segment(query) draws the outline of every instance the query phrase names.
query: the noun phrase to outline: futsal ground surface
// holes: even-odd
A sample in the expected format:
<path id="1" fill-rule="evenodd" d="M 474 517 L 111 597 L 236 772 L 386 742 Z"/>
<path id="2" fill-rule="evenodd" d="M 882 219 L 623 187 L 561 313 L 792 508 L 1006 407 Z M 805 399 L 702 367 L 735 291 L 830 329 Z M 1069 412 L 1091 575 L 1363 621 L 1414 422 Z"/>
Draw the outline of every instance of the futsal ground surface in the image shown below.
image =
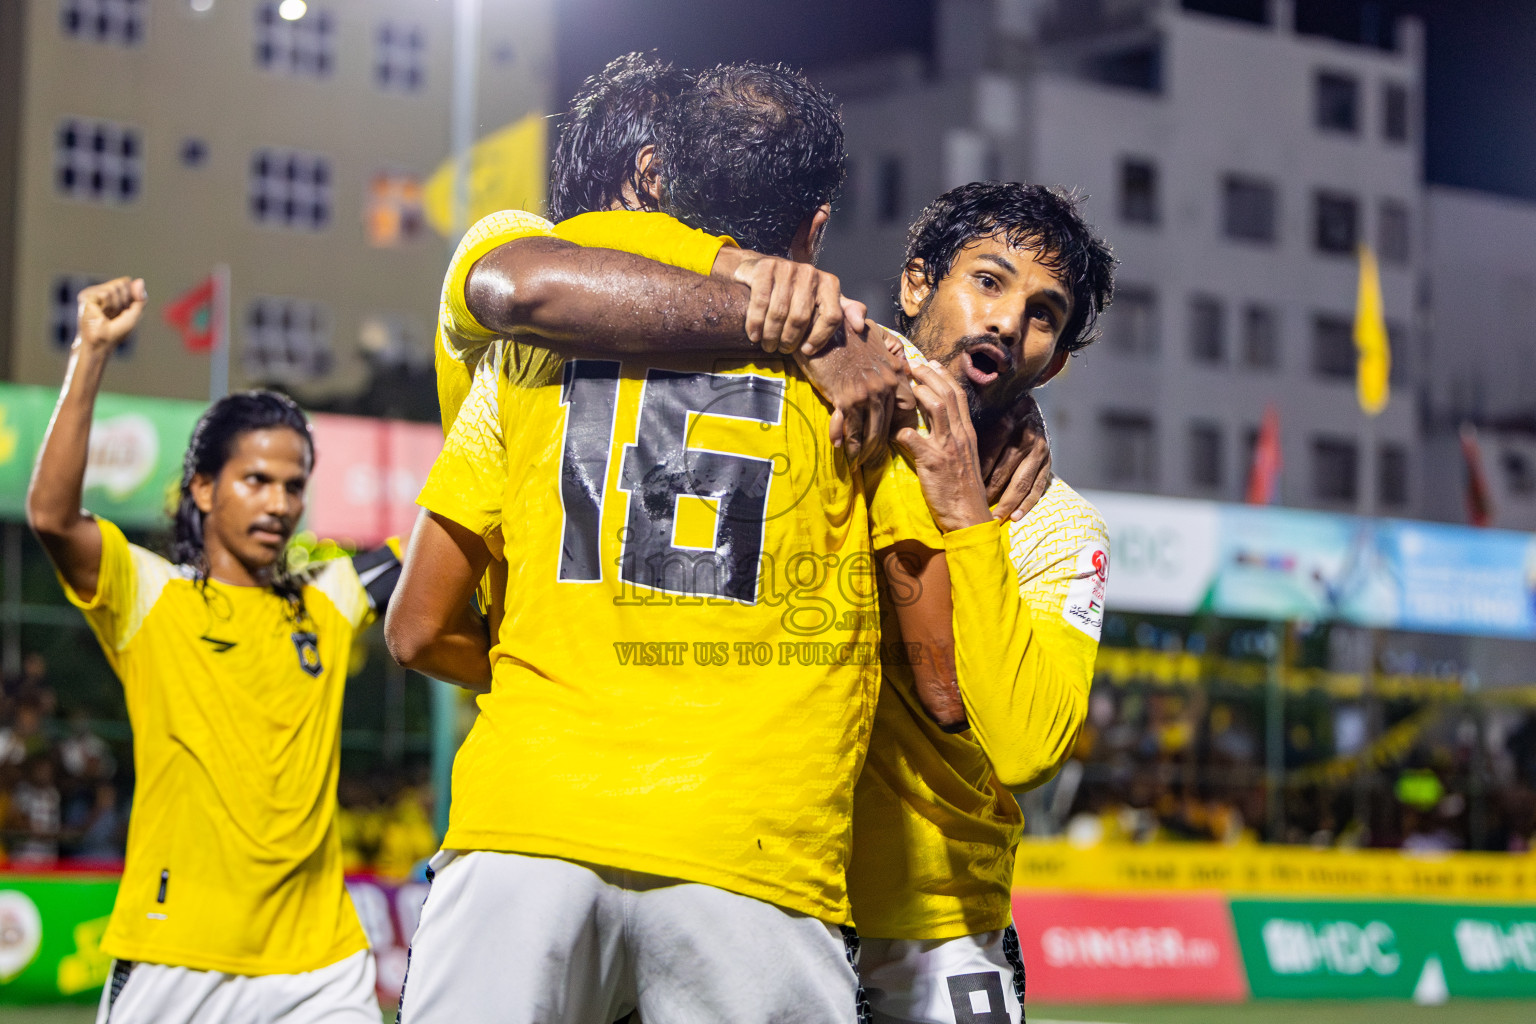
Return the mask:
<path id="1" fill-rule="evenodd" d="M 1463 1000 L 1438 1008 L 1421 1008 L 1402 1002 L 1344 1001 L 1268 1002 L 1233 1006 L 1079 1007 L 1029 1006 L 1029 1024 L 1230 1024 L 1430 1024 L 1529 1024 L 1536 1019 L 1536 1001 L 1501 1001 Z M 94 1018 L 94 1006 L 20 1008 L 0 1005 L 0 1019 L 7 1024 L 89 1024 Z"/>

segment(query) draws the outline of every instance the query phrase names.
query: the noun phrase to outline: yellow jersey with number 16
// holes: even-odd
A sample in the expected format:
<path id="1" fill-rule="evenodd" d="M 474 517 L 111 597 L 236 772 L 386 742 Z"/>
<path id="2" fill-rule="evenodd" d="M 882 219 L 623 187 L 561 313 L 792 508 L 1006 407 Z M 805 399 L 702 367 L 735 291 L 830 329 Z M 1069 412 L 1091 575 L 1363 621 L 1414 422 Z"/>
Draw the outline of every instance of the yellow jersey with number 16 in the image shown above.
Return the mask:
<path id="1" fill-rule="evenodd" d="M 854 781 L 863 759 L 878 679 L 876 600 L 862 483 L 828 439 L 829 412 L 799 372 L 769 358 L 561 358 L 547 350 L 512 342 L 494 376 L 481 371 L 419 499 L 422 505 L 488 537 L 500 529 L 509 579 L 493 660 L 493 690 L 479 698 L 480 714 L 455 761 L 448 847 L 554 856 L 711 884 L 835 923 L 849 920 L 845 877 Z"/>

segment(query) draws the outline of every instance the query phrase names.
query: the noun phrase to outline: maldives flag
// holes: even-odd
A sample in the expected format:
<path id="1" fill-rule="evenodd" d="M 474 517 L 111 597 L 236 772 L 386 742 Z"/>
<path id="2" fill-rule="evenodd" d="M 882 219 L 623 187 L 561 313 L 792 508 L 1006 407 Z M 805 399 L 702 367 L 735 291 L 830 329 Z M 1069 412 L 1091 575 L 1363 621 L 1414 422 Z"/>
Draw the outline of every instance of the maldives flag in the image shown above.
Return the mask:
<path id="1" fill-rule="evenodd" d="M 1245 502 L 1250 504 L 1265 505 L 1274 503 L 1277 497 L 1279 477 L 1283 463 L 1277 410 L 1272 403 L 1267 406 L 1259 433 L 1254 447 Z"/>
<path id="2" fill-rule="evenodd" d="M 198 353 L 212 351 L 217 345 L 217 310 L 218 288 L 217 273 L 209 276 L 166 306 L 163 311 L 164 320 L 180 334 L 187 350 Z"/>

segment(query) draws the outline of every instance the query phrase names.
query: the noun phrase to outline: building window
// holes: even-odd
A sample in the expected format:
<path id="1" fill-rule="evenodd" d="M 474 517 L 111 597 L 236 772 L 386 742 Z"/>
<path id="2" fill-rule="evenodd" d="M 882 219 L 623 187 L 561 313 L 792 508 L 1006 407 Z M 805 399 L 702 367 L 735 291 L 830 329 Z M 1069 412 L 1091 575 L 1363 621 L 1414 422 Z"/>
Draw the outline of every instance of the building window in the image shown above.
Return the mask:
<path id="1" fill-rule="evenodd" d="M 261 381 L 306 381 L 328 373 L 332 365 L 329 329 L 324 309 L 317 303 L 282 297 L 257 297 L 247 311 L 243 363 L 248 376 Z"/>
<path id="2" fill-rule="evenodd" d="M 329 11 L 312 8 L 302 17 L 293 21 L 284 20 L 278 13 L 279 4 L 273 0 L 265 0 L 256 7 L 256 29 L 255 60 L 258 67 L 278 73 L 323 78 L 331 75 L 335 66 L 336 35 L 334 18 Z"/>
<path id="3" fill-rule="evenodd" d="M 1354 254 L 1358 239 L 1358 202 L 1354 197 L 1346 194 L 1320 191 L 1315 196 L 1315 247 L 1320 252 L 1334 254 Z"/>
<path id="4" fill-rule="evenodd" d="M 1120 185 L 1120 215 L 1123 222 L 1148 225 L 1156 225 L 1159 221 L 1158 188 L 1157 167 L 1151 160 L 1139 158 L 1126 158 L 1121 162 Z"/>
<path id="5" fill-rule="evenodd" d="M 1353 336 L 1353 322 L 1346 318 L 1324 314 L 1315 317 L 1313 327 L 1313 371 L 1319 377 L 1336 380 L 1352 380 L 1355 376 L 1357 359 Z"/>
<path id="6" fill-rule="evenodd" d="M 1379 504 L 1384 508 L 1402 508 L 1408 504 L 1408 454 L 1405 447 L 1395 444 L 1383 444 L 1379 450 L 1377 491 Z"/>
<path id="7" fill-rule="evenodd" d="M 1223 438 L 1220 425 L 1212 422 L 1194 422 L 1190 428 L 1190 461 L 1189 465 L 1190 483 L 1193 487 L 1207 489 L 1219 489 L 1224 482 Z"/>
<path id="8" fill-rule="evenodd" d="M 55 140 L 55 185 L 60 193 L 74 199 L 113 204 L 122 204 L 134 201 L 142 190 L 142 146 L 137 129 L 112 122 L 70 118 L 60 121 Z"/>
<path id="9" fill-rule="evenodd" d="M 1133 285 L 1123 285 L 1116 289 L 1115 300 L 1106 317 L 1105 340 L 1109 348 L 1123 354 L 1141 357 L 1155 356 L 1159 346 L 1158 316 L 1156 294 L 1149 288 Z"/>
<path id="10" fill-rule="evenodd" d="M 888 224 L 897 221 L 901 216 L 904 204 L 903 189 L 903 174 L 900 158 L 888 156 L 881 159 L 878 169 L 877 196 L 877 218 L 880 224 Z"/>
<path id="11" fill-rule="evenodd" d="M 1377 245 L 1380 258 L 1385 262 L 1401 265 L 1407 264 L 1410 259 L 1410 238 L 1409 211 L 1407 205 L 1397 200 L 1382 199 L 1378 208 L 1378 232 Z"/>
<path id="12" fill-rule="evenodd" d="M 328 159 L 314 154 L 287 150 L 263 149 L 253 153 L 250 173 L 249 206 L 252 218 L 259 223 L 302 230 L 317 231 L 327 226 L 331 213 L 331 173 Z"/>
<path id="13" fill-rule="evenodd" d="M 1400 143 L 1407 142 L 1409 137 L 1409 93 L 1407 87 L 1399 83 L 1384 83 L 1383 92 L 1383 136 L 1387 141 Z"/>
<path id="14" fill-rule="evenodd" d="M 63 0 L 60 6 L 61 30 L 69 37 L 96 42 L 128 46 L 136 46 L 143 41 L 148 13 L 146 0 Z"/>
<path id="15" fill-rule="evenodd" d="M 1355 77 L 1343 73 L 1323 71 L 1317 74 L 1315 95 L 1316 103 L 1315 115 L 1317 128 L 1324 130 L 1354 133 L 1358 130 L 1358 83 Z"/>
<path id="16" fill-rule="evenodd" d="M 381 89 L 406 92 L 417 92 L 424 88 L 426 63 L 425 31 L 418 25 L 385 21 L 379 24 L 375 37 L 376 49 L 374 68 L 375 82 Z"/>
<path id="17" fill-rule="evenodd" d="M 1150 489 L 1156 485 L 1156 458 L 1154 425 L 1151 417 L 1144 413 L 1110 411 L 1101 416 L 1101 428 L 1104 478 L 1107 485 L 1135 489 Z"/>
<path id="18" fill-rule="evenodd" d="M 1402 321 L 1386 320 L 1384 324 L 1386 328 L 1391 359 L 1389 370 L 1389 382 L 1396 387 L 1406 384 L 1408 366 L 1410 362 L 1409 341 L 1409 333 Z"/>
<path id="19" fill-rule="evenodd" d="M 1277 199 L 1275 186 L 1267 181 L 1235 175 L 1227 175 L 1223 183 L 1223 229 L 1226 237 L 1237 240 L 1271 243 L 1276 239 Z"/>
<path id="20" fill-rule="evenodd" d="M 394 247 L 421 236 L 425 230 L 425 221 L 422 184 L 418 178 L 408 174 L 385 171 L 377 174 L 370 180 L 365 215 L 367 233 L 370 243 L 376 247 Z"/>
<path id="21" fill-rule="evenodd" d="M 206 141 L 195 137 L 188 137 L 182 141 L 179 151 L 180 163 L 189 168 L 201 167 L 206 161 L 208 156 L 208 147 Z"/>
<path id="22" fill-rule="evenodd" d="M 1314 439 L 1312 445 L 1313 490 L 1315 498 L 1322 501 L 1353 503 L 1357 500 L 1358 447 L 1354 441 L 1341 438 L 1320 437 Z"/>
<path id="23" fill-rule="evenodd" d="M 1245 308 L 1243 316 L 1243 364 L 1253 369 L 1273 370 L 1279 367 L 1279 320 L 1276 310 L 1267 306 L 1252 304 Z"/>
<path id="24" fill-rule="evenodd" d="M 1501 453 L 1500 463 L 1504 473 L 1507 487 L 1511 494 L 1524 496 L 1536 493 L 1536 464 L 1524 451 L 1506 450 Z"/>
<path id="25" fill-rule="evenodd" d="M 77 332 L 78 312 L 78 294 L 82 289 L 104 282 L 104 278 L 78 274 L 64 274 L 54 278 L 50 290 L 49 336 L 54 350 L 66 353 L 70 348 Z M 113 354 L 123 358 L 131 353 L 136 337 L 136 331 L 130 333 L 119 345 Z"/>
<path id="26" fill-rule="evenodd" d="M 1197 363 L 1222 364 L 1225 360 L 1224 315 L 1223 303 L 1218 299 L 1210 296 L 1195 296 L 1190 300 L 1189 315 L 1189 336 L 1190 358 Z"/>

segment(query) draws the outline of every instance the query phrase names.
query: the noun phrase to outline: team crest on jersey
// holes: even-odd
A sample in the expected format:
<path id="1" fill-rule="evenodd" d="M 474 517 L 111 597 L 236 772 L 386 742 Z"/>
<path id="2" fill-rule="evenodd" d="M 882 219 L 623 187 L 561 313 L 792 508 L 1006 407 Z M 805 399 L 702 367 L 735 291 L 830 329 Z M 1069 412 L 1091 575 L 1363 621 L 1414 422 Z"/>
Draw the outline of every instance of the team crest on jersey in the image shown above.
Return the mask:
<path id="1" fill-rule="evenodd" d="M 292 633 L 292 640 L 296 649 L 300 668 L 308 674 L 314 677 L 318 677 L 322 670 L 322 666 L 316 634 L 312 632 L 301 631 Z"/>
<path id="2" fill-rule="evenodd" d="M 1099 639 L 1103 620 L 1103 607 L 1107 586 L 1108 552 L 1100 542 L 1092 542 L 1083 546 L 1077 554 L 1073 577 L 1070 583 L 1062 613 L 1067 622 L 1096 641 Z"/>

